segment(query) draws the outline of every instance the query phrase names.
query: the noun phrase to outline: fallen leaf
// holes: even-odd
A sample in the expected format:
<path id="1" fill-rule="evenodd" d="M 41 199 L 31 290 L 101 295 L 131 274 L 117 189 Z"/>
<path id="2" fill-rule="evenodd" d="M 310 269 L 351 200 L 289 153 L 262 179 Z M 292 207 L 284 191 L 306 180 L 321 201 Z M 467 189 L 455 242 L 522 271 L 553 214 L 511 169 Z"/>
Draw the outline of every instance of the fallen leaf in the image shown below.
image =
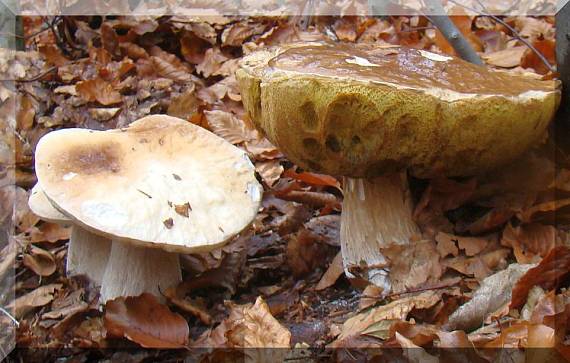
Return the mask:
<path id="1" fill-rule="evenodd" d="M 512 264 L 506 269 L 498 272 L 486 278 L 481 282 L 481 286 L 475 292 L 471 300 L 457 309 L 449 318 L 445 326 L 446 330 L 470 330 L 481 325 L 485 319 L 486 316 L 499 308 L 504 304 L 509 302 L 513 293 L 513 288 L 522 276 L 534 266 L 532 265 L 526 265 Z"/>
<path id="2" fill-rule="evenodd" d="M 50 284 L 41 286 L 25 295 L 19 297 L 14 300 L 9 306 L 15 309 L 15 317 L 18 319 L 24 316 L 28 312 L 32 310 L 33 308 L 47 305 L 54 299 L 54 295 L 56 291 L 60 290 L 63 286 L 62 284 Z"/>
<path id="3" fill-rule="evenodd" d="M 226 319 L 212 331 L 200 337 L 193 345 L 194 347 L 239 348 L 289 348 L 291 339 L 291 333 L 276 320 L 271 314 L 268 306 L 262 298 L 258 297 L 254 304 L 237 305 L 229 303 L 230 309 L 230 313 L 227 319 Z M 278 352 L 278 349 L 273 349 Z"/>
<path id="4" fill-rule="evenodd" d="M 392 292 L 397 293 L 407 291 L 427 283 L 438 282 L 443 272 L 443 268 L 440 262 L 440 257 L 433 241 L 418 241 L 408 245 L 398 245 L 394 244 L 381 251 L 389 261 L 390 271 L 390 277 L 392 284 Z"/>
<path id="5" fill-rule="evenodd" d="M 157 348 L 162 349 L 183 348 L 188 344 L 189 328 L 187 322 L 181 315 L 171 312 L 168 307 L 160 303 L 154 295 L 148 293 L 144 293 L 139 296 L 133 297 L 121 297 L 108 301 L 105 306 L 104 324 L 108 334 L 117 337 L 124 337 L 146 348 Z"/>
<path id="6" fill-rule="evenodd" d="M 266 161 L 259 161 L 255 163 L 255 167 L 256 171 L 260 174 L 263 180 L 267 186 L 272 187 L 279 179 L 284 170 L 283 166 L 282 166 L 278 160 L 270 160 Z"/>
<path id="7" fill-rule="evenodd" d="M 196 96 L 194 91 L 194 87 L 192 87 L 183 93 L 179 95 L 172 98 L 168 107 L 167 112 L 168 115 L 180 118 L 187 120 L 190 120 L 193 115 L 198 112 L 201 105 L 200 100 Z"/>
<path id="8" fill-rule="evenodd" d="M 56 45 L 52 44 L 42 44 L 38 46 L 38 50 L 45 58 L 48 63 L 54 66 L 59 67 L 64 65 L 69 62 L 69 59 L 64 56 Z"/>
<path id="9" fill-rule="evenodd" d="M 42 222 L 38 227 L 33 227 L 30 234 L 31 242 L 33 243 L 44 242 L 48 242 L 53 243 L 62 240 L 68 240 L 71 235 L 71 226 L 67 226 L 59 224 L 46 222 Z"/>
<path id="10" fill-rule="evenodd" d="M 117 114 L 121 109 L 122 108 L 117 107 L 115 108 L 90 108 L 88 111 L 91 117 L 98 121 L 104 122 L 109 120 L 116 116 Z"/>
<path id="11" fill-rule="evenodd" d="M 122 102 L 122 97 L 119 92 L 116 91 L 111 84 L 99 78 L 78 82 L 75 87 L 78 95 L 88 102 L 98 102 L 103 105 L 110 105 Z"/>
<path id="12" fill-rule="evenodd" d="M 397 331 L 395 334 L 396 340 L 400 345 L 404 349 L 403 354 L 407 359 L 407 361 L 415 363 L 424 363 L 422 362 L 431 363 L 438 363 L 439 359 L 436 357 L 429 354 L 422 348 L 416 345 L 410 340 L 399 333 Z"/>
<path id="13" fill-rule="evenodd" d="M 202 299 L 191 299 L 181 294 L 181 290 L 174 287 L 168 287 L 164 293 L 164 295 L 171 303 L 175 305 L 179 308 L 199 318 L 204 324 L 209 325 L 212 323 L 212 319 L 206 308 L 205 303 Z"/>
<path id="14" fill-rule="evenodd" d="M 338 279 L 344 272 L 342 261 L 342 255 L 340 251 L 335 257 L 319 281 L 315 288 L 318 291 L 323 290 L 334 285 Z"/>
<path id="15" fill-rule="evenodd" d="M 527 48 L 526 46 L 518 46 L 510 48 L 501 50 L 484 54 L 483 53 L 482 57 L 488 64 L 499 67 L 506 68 L 513 68 L 519 66 L 524 53 L 526 52 Z"/>
<path id="16" fill-rule="evenodd" d="M 292 169 L 288 169 L 284 174 L 285 177 L 289 177 L 296 180 L 303 182 L 309 185 L 318 186 L 329 186 L 334 187 L 340 190 L 340 184 L 338 180 L 332 176 L 303 171 L 305 172 L 298 173 Z"/>
<path id="17" fill-rule="evenodd" d="M 210 77 L 213 74 L 219 70 L 224 62 L 229 59 L 217 48 L 209 48 L 205 53 L 205 57 L 201 63 L 196 66 L 196 71 L 206 78 Z"/>
<path id="18" fill-rule="evenodd" d="M 459 252 L 456 242 L 453 238 L 453 236 L 446 233 L 440 232 L 434 237 L 437 242 L 437 250 L 442 258 L 446 257 L 449 255 L 458 256 Z"/>
<path id="19" fill-rule="evenodd" d="M 24 254 L 23 259 L 23 264 L 35 273 L 40 276 L 50 276 L 55 272 L 57 267 L 55 259 L 53 255 L 49 252 L 40 248 L 35 246 L 31 246 L 28 252 Z"/>
<path id="20" fill-rule="evenodd" d="M 522 58 L 520 64 L 522 68 L 530 68 L 534 69 L 537 73 L 542 74 L 547 74 L 550 70 L 542 60 L 538 56 L 533 50 L 527 49 Z M 554 39 L 539 39 L 532 42 L 533 47 L 544 56 L 551 65 L 556 63 L 555 49 L 556 47 Z"/>
<path id="21" fill-rule="evenodd" d="M 492 274 L 497 267 L 506 265 L 506 257 L 510 254 L 510 250 L 506 248 L 501 248 L 472 257 L 466 257 L 462 256 L 445 259 L 441 262 L 446 267 L 451 268 L 465 275 L 471 275 L 478 279 L 482 279 Z"/>
<path id="22" fill-rule="evenodd" d="M 537 266 L 529 270 L 516 284 L 513 289 L 512 298 L 510 308 L 518 308 L 523 305 L 531 288 L 536 285 L 540 286 L 545 290 L 549 290 L 558 286 L 564 276 L 570 274 L 570 248 L 563 246 L 558 246 L 550 250 Z"/>
<path id="23" fill-rule="evenodd" d="M 281 193 L 277 192 L 276 196 L 281 199 L 295 202 L 308 205 L 309 206 L 317 208 L 321 208 L 330 205 L 336 207 L 340 207 L 340 202 L 335 195 L 331 193 L 323 192 L 301 191 L 292 190 L 285 193 Z"/>
<path id="24" fill-rule="evenodd" d="M 250 128 L 241 120 L 236 117 L 231 113 L 218 110 L 213 111 L 206 111 L 204 112 L 211 130 L 216 134 L 232 144 L 238 144 L 247 141 L 258 139 L 258 133 L 255 129 Z"/>
<path id="25" fill-rule="evenodd" d="M 543 257 L 547 255 L 549 251 L 555 247 L 557 240 L 557 231 L 555 227 L 532 222 L 531 224 L 514 227 L 510 224 L 507 225 L 502 235 L 501 244 L 505 246 L 512 247 L 518 263 L 533 263 L 538 262 Z"/>
<path id="26" fill-rule="evenodd" d="M 323 267 L 327 260 L 327 256 L 331 255 L 332 247 L 318 243 L 318 239 L 311 233 L 304 229 L 301 229 L 298 233 L 290 237 L 286 250 L 287 262 L 293 273 L 297 277 L 305 275 L 315 270 L 316 268 Z"/>
<path id="27" fill-rule="evenodd" d="M 254 35 L 258 35 L 263 33 L 266 29 L 266 25 L 261 22 L 242 21 L 235 23 L 224 29 L 221 36 L 222 45 L 225 46 L 241 47 L 248 39 Z"/>
<path id="28" fill-rule="evenodd" d="M 360 334 L 373 324 L 377 323 L 383 320 L 405 320 L 410 312 L 414 309 L 426 309 L 435 305 L 440 300 L 440 295 L 433 291 L 426 291 L 415 295 L 407 296 L 394 301 L 388 304 L 367 309 L 352 317 L 345 321 L 342 327 L 341 333 L 335 342 L 333 342 L 333 346 L 340 344 L 341 341 L 355 335 Z"/>

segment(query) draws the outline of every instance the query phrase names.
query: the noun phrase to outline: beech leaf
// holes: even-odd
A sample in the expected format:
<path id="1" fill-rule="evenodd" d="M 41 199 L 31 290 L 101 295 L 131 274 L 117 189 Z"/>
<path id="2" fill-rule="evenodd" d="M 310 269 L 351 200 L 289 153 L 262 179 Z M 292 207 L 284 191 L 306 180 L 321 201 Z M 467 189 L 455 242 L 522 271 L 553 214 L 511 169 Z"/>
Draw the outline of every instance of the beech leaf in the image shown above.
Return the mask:
<path id="1" fill-rule="evenodd" d="M 154 295 L 147 293 L 134 297 L 120 297 L 107 302 L 105 308 L 104 324 L 109 335 L 117 337 L 124 337 L 146 348 L 157 348 L 162 349 L 183 348 L 188 344 L 189 328 L 187 322 L 181 315 L 174 313 L 165 305 L 161 304 Z"/>

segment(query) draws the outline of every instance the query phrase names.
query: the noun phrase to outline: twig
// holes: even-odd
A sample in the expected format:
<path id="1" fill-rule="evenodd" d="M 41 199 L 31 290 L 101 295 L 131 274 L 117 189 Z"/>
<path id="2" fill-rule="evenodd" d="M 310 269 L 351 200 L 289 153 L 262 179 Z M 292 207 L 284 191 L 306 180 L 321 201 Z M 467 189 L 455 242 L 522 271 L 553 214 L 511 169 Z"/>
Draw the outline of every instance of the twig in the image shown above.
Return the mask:
<path id="1" fill-rule="evenodd" d="M 4 309 L 5 308 L 0 307 L 0 312 L 1 312 L 5 315 L 14 323 L 16 327 L 19 327 L 19 323 L 16 319 L 16 318 L 12 316 L 9 312 Z"/>
<path id="2" fill-rule="evenodd" d="M 0 81 L 6 81 L 25 82 L 31 82 L 40 80 L 42 78 L 52 72 L 58 69 L 56 68 L 58 67 L 54 66 L 45 71 L 31 78 L 27 79 L 0 79 Z"/>
<path id="3" fill-rule="evenodd" d="M 428 16 L 426 15 L 432 24 L 436 26 L 461 58 L 472 63 L 479 65 L 485 65 L 481 59 L 470 44 L 447 15 L 434 15 Z M 425 0 L 425 2 L 430 14 L 445 14 L 445 11 L 439 0 Z"/>
<path id="4" fill-rule="evenodd" d="M 450 2 L 476 13 L 490 18 L 494 21 L 502 25 L 506 28 L 512 33 L 513 37 L 521 42 L 525 45 L 539 57 L 539 58 L 552 73 L 557 72 L 554 68 L 542 53 L 535 48 L 529 41 L 524 38 L 512 27 L 507 23 L 498 17 L 494 15 L 488 13 L 485 9 L 484 5 L 478 0 L 477 1 L 482 8 L 482 10 L 478 10 L 470 7 L 466 5 L 460 3 L 454 0 L 449 0 Z"/>
<path id="5" fill-rule="evenodd" d="M 305 31 L 309 28 L 308 27 L 312 20 L 313 15 L 312 14 L 314 10 L 317 0 L 308 0 L 303 10 L 304 10 L 305 14 L 303 14 L 300 18 L 299 24 L 301 30 Z"/>

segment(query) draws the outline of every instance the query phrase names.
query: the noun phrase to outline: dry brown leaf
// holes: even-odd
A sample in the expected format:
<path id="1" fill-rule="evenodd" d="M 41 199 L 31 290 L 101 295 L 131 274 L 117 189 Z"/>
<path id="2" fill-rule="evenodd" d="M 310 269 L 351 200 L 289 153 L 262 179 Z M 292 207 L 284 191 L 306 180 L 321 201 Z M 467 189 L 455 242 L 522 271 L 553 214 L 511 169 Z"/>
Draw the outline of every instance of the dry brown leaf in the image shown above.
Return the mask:
<path id="1" fill-rule="evenodd" d="M 334 285 L 336 282 L 344 272 L 344 268 L 342 262 L 342 254 L 339 252 L 330 264 L 328 268 L 323 275 L 318 283 L 314 289 L 318 291 L 323 290 Z"/>
<path id="2" fill-rule="evenodd" d="M 50 303 L 54 299 L 54 295 L 56 291 L 60 290 L 63 286 L 62 284 L 50 284 L 41 286 L 25 295 L 19 297 L 13 301 L 9 306 L 15 308 L 15 316 L 17 319 L 22 317 L 31 310 L 36 307 L 44 306 Z"/>
<path id="3" fill-rule="evenodd" d="M 521 64 L 521 60 L 527 48 L 526 46 L 518 46 L 510 48 L 501 50 L 489 53 L 483 54 L 482 57 L 488 64 L 499 67 L 506 68 L 513 68 L 518 66 Z"/>
<path id="4" fill-rule="evenodd" d="M 24 254 L 23 259 L 23 264 L 35 273 L 40 276 L 50 276 L 55 272 L 57 267 L 56 262 L 54 256 L 50 252 L 35 246 L 31 246 L 28 252 Z"/>
<path id="5" fill-rule="evenodd" d="M 124 55 L 133 60 L 144 59 L 148 59 L 149 55 L 145 49 L 141 47 L 136 44 L 128 42 L 120 42 L 119 46 Z"/>
<path id="6" fill-rule="evenodd" d="M 263 22 L 240 21 L 229 26 L 225 28 L 221 35 L 222 45 L 224 46 L 241 47 L 251 36 L 262 34 L 265 30 L 266 26 Z"/>
<path id="7" fill-rule="evenodd" d="M 305 229 L 301 229 L 298 233 L 290 238 L 287 247 L 286 255 L 287 257 L 287 262 L 295 276 L 302 276 L 312 272 L 317 268 L 323 267 L 327 260 L 327 256 L 331 255 L 331 247 L 318 243 L 318 239 L 310 232 Z"/>
<path id="8" fill-rule="evenodd" d="M 151 56 L 150 59 L 155 70 L 157 74 L 161 76 L 172 80 L 179 83 L 183 83 L 192 82 L 192 79 L 190 71 L 188 68 L 181 66 L 176 62 L 172 63 L 165 59 L 154 56 Z"/>
<path id="9" fill-rule="evenodd" d="M 217 110 L 212 111 L 206 111 L 204 112 L 211 130 L 216 134 L 232 144 L 238 144 L 247 141 L 256 140 L 259 136 L 257 131 L 249 127 L 241 120 L 232 114 L 228 112 Z"/>
<path id="10" fill-rule="evenodd" d="M 511 224 L 507 225 L 502 235 L 501 244 L 505 246 L 512 247 L 518 263 L 536 263 L 543 257 L 547 255 L 550 250 L 555 247 L 558 239 L 556 227 L 535 223 L 513 227 Z"/>
<path id="11" fill-rule="evenodd" d="M 538 56 L 535 52 L 530 49 L 527 49 L 522 58 L 520 64 L 522 68 L 530 68 L 534 69 L 537 73 L 541 74 L 545 74 L 551 71 L 542 60 Z M 545 57 L 551 65 L 556 64 L 556 58 L 555 51 L 556 45 L 554 39 L 539 39 L 532 43 L 533 47 Z"/>
<path id="12" fill-rule="evenodd" d="M 122 97 L 120 93 L 115 90 L 111 84 L 100 78 L 90 79 L 92 80 L 81 81 L 76 84 L 76 90 L 79 96 L 88 102 L 97 102 L 103 105 L 110 105 L 122 102 Z"/>
<path id="13" fill-rule="evenodd" d="M 359 335 L 372 325 L 384 320 L 405 320 L 410 312 L 414 309 L 427 309 L 435 305 L 440 299 L 440 295 L 433 291 L 426 291 L 415 295 L 407 296 L 399 299 L 388 304 L 364 310 L 355 316 L 350 318 L 343 324 L 341 333 L 333 346 L 339 344 L 343 340 L 355 335 Z"/>
<path id="14" fill-rule="evenodd" d="M 121 297 L 108 301 L 105 306 L 104 324 L 108 334 L 117 337 L 124 337 L 146 348 L 172 349 L 185 347 L 188 343 L 189 329 L 187 322 L 181 315 L 171 312 L 167 306 L 160 303 L 154 295 L 148 293 L 144 293 L 139 296 L 133 297 Z"/>
<path id="15" fill-rule="evenodd" d="M 218 71 L 219 71 L 223 63 L 229 59 L 217 48 L 210 48 L 205 52 L 205 57 L 201 63 L 196 66 L 196 71 L 200 74 L 205 78 L 209 77 Z"/>
<path id="16" fill-rule="evenodd" d="M 437 244 L 437 250 L 442 258 L 446 257 L 450 255 L 457 257 L 459 253 L 458 248 L 456 244 L 456 240 L 454 240 L 452 235 L 443 232 L 439 232 L 435 237 Z"/>
<path id="17" fill-rule="evenodd" d="M 416 345 L 410 340 L 402 335 L 396 331 L 395 336 L 396 340 L 404 350 L 403 353 L 404 357 L 406 357 L 408 362 L 417 363 L 438 363 L 440 360 L 436 357 L 429 354 L 422 348 Z"/>
<path id="18" fill-rule="evenodd" d="M 71 226 L 66 226 L 54 223 L 44 222 L 38 227 L 32 227 L 30 235 L 32 243 L 47 242 L 54 243 L 61 240 L 66 240 L 70 238 L 71 232 Z"/>
<path id="19" fill-rule="evenodd" d="M 192 345 L 196 347 L 239 348 L 289 348 L 291 339 L 291 333 L 276 320 L 271 314 L 268 306 L 262 298 L 257 297 L 255 304 L 236 305 L 229 302 L 231 310 L 228 318 L 212 331 L 204 334 Z"/>
<path id="20" fill-rule="evenodd" d="M 38 50 L 45 58 L 48 64 L 58 67 L 62 66 L 68 63 L 69 59 L 64 56 L 56 45 L 52 44 L 42 44 L 38 46 Z"/>
<path id="21" fill-rule="evenodd" d="M 192 87 L 183 93 L 179 95 L 172 98 L 168 107 L 167 112 L 168 115 L 180 118 L 187 120 L 191 120 L 192 116 L 199 111 L 199 109 L 202 104 L 196 96 L 194 91 L 194 87 Z"/>
<path id="22" fill-rule="evenodd" d="M 266 161 L 259 161 L 255 163 L 255 167 L 256 171 L 260 174 L 263 180 L 267 186 L 272 187 L 279 179 L 284 170 L 283 166 L 282 166 L 278 160 L 270 160 Z"/>
<path id="23" fill-rule="evenodd" d="M 174 287 L 169 287 L 164 291 L 164 295 L 171 303 L 175 305 L 179 308 L 199 318 L 204 324 L 209 325 L 212 323 L 212 319 L 206 308 L 205 303 L 202 299 L 190 299 L 179 293 L 181 291 Z"/>
<path id="24" fill-rule="evenodd" d="M 119 40 L 117 34 L 112 26 L 107 22 L 103 22 L 100 28 L 101 36 L 101 43 L 104 49 L 105 49 L 112 55 L 116 55 L 118 50 L 119 44 Z"/>
<path id="25" fill-rule="evenodd" d="M 506 269 L 498 272 L 486 278 L 481 282 L 481 286 L 476 291 L 470 301 L 460 307 L 450 316 L 446 326 L 446 330 L 470 330 L 481 325 L 488 314 L 492 313 L 510 301 L 513 291 L 513 287 L 517 282 L 533 265 L 526 265 L 512 264 Z"/>
<path id="26" fill-rule="evenodd" d="M 332 176 L 304 171 L 305 172 L 298 173 L 292 169 L 288 169 L 284 174 L 285 177 L 289 177 L 298 181 L 304 182 L 309 185 L 318 186 L 329 186 L 334 187 L 340 190 L 340 184 L 338 180 Z"/>
<path id="27" fill-rule="evenodd" d="M 518 308 L 522 306 L 526 300 L 528 293 L 533 286 L 538 285 L 547 291 L 558 286 L 563 278 L 570 273 L 570 248 L 563 246 L 559 246 L 552 249 L 541 261 L 537 266 L 531 269 L 523 276 L 522 276 L 513 289 L 513 293 L 510 308 Z"/>
<path id="28" fill-rule="evenodd" d="M 433 241 L 419 241 L 409 245 L 393 245 L 381 251 L 389 261 L 390 271 L 390 278 L 392 282 L 392 292 L 397 293 L 407 291 L 427 283 L 439 281 L 443 271 L 443 268 L 440 262 L 440 257 Z"/>
<path id="29" fill-rule="evenodd" d="M 336 208 L 340 208 L 340 202 L 334 194 L 325 192 L 318 192 L 290 190 L 285 193 L 276 193 L 276 196 L 281 199 L 295 202 L 308 205 L 309 206 L 317 208 L 321 208 L 327 206 L 332 206 Z"/>
<path id="30" fill-rule="evenodd" d="M 281 153 L 269 140 L 264 137 L 258 136 L 258 138 L 253 140 L 247 141 L 245 143 L 245 147 L 248 152 L 254 155 L 255 159 L 260 160 L 271 160 L 283 157 Z"/>
<path id="31" fill-rule="evenodd" d="M 20 130 L 28 130 L 33 127 L 34 122 L 34 118 L 36 114 L 36 110 L 34 106 L 34 102 L 32 98 L 26 95 L 18 95 L 19 105 L 18 111 L 16 115 L 17 129 Z"/>
<path id="32" fill-rule="evenodd" d="M 510 250 L 506 248 L 499 248 L 499 249 L 468 258 L 461 256 L 453 258 L 443 259 L 442 264 L 447 267 L 451 268 L 465 275 L 472 275 L 478 279 L 482 279 L 492 274 L 494 269 L 500 266 L 506 266 L 506 257 L 510 254 Z"/>

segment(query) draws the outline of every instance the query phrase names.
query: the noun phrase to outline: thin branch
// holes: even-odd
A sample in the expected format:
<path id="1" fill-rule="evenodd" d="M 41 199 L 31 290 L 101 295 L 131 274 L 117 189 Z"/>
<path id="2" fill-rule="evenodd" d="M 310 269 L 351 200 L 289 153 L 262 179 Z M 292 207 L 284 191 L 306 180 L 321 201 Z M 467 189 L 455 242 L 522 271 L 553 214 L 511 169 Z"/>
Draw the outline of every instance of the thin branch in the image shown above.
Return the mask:
<path id="1" fill-rule="evenodd" d="M 484 65 L 482 60 L 470 44 L 447 15 L 432 15 L 428 16 L 426 15 L 432 24 L 436 26 L 461 58 L 472 63 L 479 65 Z M 445 11 L 439 0 L 426 0 L 425 3 L 430 14 L 445 14 Z"/>
<path id="2" fill-rule="evenodd" d="M 45 76 L 54 71 L 58 68 L 54 66 L 45 71 L 31 78 L 25 79 L 0 79 L 0 81 L 4 81 L 23 82 L 31 82 L 40 80 Z"/>
<path id="3" fill-rule="evenodd" d="M 4 309 L 5 308 L 0 307 L 0 312 L 1 312 L 5 315 L 14 323 L 16 327 L 19 327 L 19 323 L 16 318 L 12 316 L 9 312 Z"/>
<path id="4" fill-rule="evenodd" d="M 525 45 L 539 57 L 539 58 L 552 73 L 556 72 L 555 68 L 553 67 L 543 54 L 534 47 L 528 40 L 523 37 L 511 26 L 500 18 L 494 15 L 488 13 L 485 9 L 484 5 L 478 0 L 477 1 L 482 8 L 482 10 L 478 10 L 465 5 L 458 2 L 454 0 L 449 0 L 450 2 L 476 13 L 490 18 L 494 21 L 500 24 L 506 28 L 512 33 L 513 37 L 521 42 Z"/>

